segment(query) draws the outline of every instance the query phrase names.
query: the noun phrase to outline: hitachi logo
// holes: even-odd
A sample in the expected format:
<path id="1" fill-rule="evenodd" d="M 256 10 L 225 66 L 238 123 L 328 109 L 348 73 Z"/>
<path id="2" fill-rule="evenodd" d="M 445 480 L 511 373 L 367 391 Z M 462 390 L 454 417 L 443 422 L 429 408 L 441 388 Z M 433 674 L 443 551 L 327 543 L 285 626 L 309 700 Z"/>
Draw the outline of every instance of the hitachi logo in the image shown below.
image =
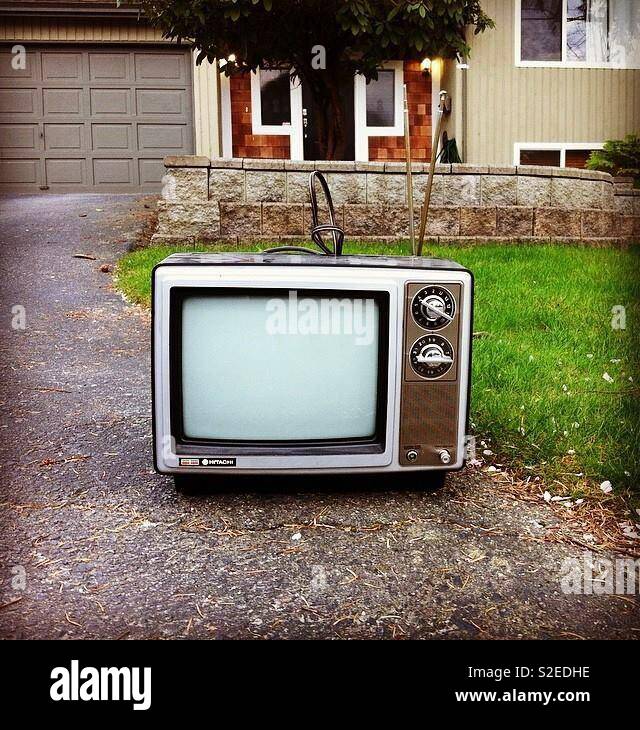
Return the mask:
<path id="1" fill-rule="evenodd" d="M 151 668 L 145 667 L 142 671 L 139 667 L 129 668 L 103 667 L 99 668 L 89 667 L 79 668 L 79 660 L 72 660 L 70 669 L 63 667 L 56 667 L 51 672 L 50 678 L 54 681 L 50 689 L 50 696 L 53 701 L 133 701 L 133 710 L 148 710 L 151 705 Z"/>

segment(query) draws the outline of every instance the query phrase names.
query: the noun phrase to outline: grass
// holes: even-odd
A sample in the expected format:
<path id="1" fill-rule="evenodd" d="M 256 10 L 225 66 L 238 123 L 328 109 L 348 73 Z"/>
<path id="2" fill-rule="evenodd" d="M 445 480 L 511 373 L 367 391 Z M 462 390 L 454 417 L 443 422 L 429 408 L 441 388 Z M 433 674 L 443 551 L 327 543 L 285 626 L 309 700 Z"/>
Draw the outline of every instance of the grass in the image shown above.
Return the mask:
<path id="1" fill-rule="evenodd" d="M 428 254 L 455 259 L 474 271 L 476 287 L 474 338 L 471 431 L 496 455 L 489 458 L 526 474 L 542 475 L 558 493 L 577 495 L 606 479 L 611 481 L 615 491 L 639 494 L 640 460 L 640 335 L 640 250 L 592 249 L 558 245 L 487 245 L 472 247 L 430 247 Z M 117 271 L 118 285 L 130 301 L 149 306 L 150 274 L 153 265 L 174 251 L 194 249 L 158 247 L 135 251 L 121 259 Z M 347 244 L 346 252 L 408 254 L 408 244 Z M 612 307 L 625 306 L 626 329 L 612 327 Z"/>

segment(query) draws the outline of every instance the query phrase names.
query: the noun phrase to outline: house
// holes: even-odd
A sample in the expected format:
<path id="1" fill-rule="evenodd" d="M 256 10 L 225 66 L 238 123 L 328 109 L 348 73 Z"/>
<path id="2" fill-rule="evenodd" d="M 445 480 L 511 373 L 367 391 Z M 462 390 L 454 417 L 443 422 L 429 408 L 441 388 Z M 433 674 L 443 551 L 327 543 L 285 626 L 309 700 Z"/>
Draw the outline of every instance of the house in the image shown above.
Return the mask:
<path id="1" fill-rule="evenodd" d="M 233 58 L 197 65 L 189 47 L 168 42 L 140 16 L 134 2 L 117 8 L 114 0 L 0 0 L 0 191 L 71 191 L 126 192 L 159 190 L 165 156 L 199 155 L 214 159 L 236 157 L 266 159 L 317 160 L 320 156 L 314 134 L 314 103 L 301 84 L 291 82 L 285 70 L 266 70 L 228 77 L 218 70 Z M 437 59 L 410 62 L 391 59 L 369 85 L 360 76 L 344 91 L 349 120 L 346 158 L 360 162 L 404 160 L 403 85 L 407 89 L 413 160 L 430 160 L 440 89 L 448 90 L 453 108 L 444 125 L 449 138 L 456 139 L 463 162 L 496 166 L 519 165 L 583 166 L 590 150 L 640 128 L 640 3 L 636 0 L 483 0 L 483 7 L 496 23 L 496 28 L 471 39 L 472 54 L 465 62 Z"/>

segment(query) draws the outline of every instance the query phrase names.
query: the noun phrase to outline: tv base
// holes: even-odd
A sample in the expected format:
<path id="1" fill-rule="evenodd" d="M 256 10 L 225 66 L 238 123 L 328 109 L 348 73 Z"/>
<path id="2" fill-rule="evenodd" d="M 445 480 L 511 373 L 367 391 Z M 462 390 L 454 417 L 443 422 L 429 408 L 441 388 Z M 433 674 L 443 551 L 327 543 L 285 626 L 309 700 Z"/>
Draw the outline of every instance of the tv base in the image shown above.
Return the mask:
<path id="1" fill-rule="evenodd" d="M 429 471 L 417 471 L 395 474 L 391 477 L 384 474 L 373 474 L 354 476 L 333 475 L 330 484 L 320 475 L 311 477 L 305 476 L 305 489 L 311 489 L 334 491 L 345 491 L 350 488 L 358 491 L 388 489 L 410 489 L 426 491 L 438 491 L 446 485 L 447 470 Z M 242 477 L 206 476 L 186 474 L 173 476 L 176 492 L 186 495 L 202 494 L 229 491 L 237 491 L 239 487 L 249 490 L 256 489 L 274 491 L 300 488 L 295 475 L 285 474 L 280 477 L 270 474 L 243 475 Z"/>

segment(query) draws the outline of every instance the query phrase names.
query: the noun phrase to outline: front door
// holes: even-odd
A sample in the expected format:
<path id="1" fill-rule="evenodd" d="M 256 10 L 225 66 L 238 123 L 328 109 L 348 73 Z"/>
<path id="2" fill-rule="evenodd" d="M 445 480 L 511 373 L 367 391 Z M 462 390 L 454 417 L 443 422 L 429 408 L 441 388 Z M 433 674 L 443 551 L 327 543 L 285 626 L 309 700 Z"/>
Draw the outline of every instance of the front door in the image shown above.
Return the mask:
<path id="1" fill-rule="evenodd" d="M 328 158 L 326 144 L 323 140 L 321 132 L 322 122 L 322 110 L 307 85 L 302 84 L 304 160 L 324 160 Z M 340 90 L 340 99 L 343 109 L 343 118 L 345 122 L 345 137 L 344 152 L 339 156 L 344 160 L 355 160 L 355 135 L 354 112 L 354 82 L 352 78 L 342 83 Z"/>

